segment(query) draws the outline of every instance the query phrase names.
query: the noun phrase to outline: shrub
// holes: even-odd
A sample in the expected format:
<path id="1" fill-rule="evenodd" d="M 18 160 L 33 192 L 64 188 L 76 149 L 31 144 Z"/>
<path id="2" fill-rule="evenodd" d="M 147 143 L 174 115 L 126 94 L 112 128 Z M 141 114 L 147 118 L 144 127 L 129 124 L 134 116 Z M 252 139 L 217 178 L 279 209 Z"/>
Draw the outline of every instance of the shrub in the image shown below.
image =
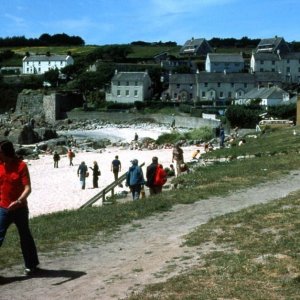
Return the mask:
<path id="1" fill-rule="evenodd" d="M 188 132 L 184 134 L 185 138 L 185 139 L 194 140 L 202 140 L 207 141 L 213 138 L 213 132 L 212 128 L 208 127 L 200 127 L 202 128 L 195 129 Z"/>
<path id="2" fill-rule="evenodd" d="M 159 144 L 172 143 L 172 144 L 184 138 L 185 137 L 178 132 L 173 132 L 175 133 L 165 133 L 159 136 L 157 140 L 156 139 L 157 144 Z"/>

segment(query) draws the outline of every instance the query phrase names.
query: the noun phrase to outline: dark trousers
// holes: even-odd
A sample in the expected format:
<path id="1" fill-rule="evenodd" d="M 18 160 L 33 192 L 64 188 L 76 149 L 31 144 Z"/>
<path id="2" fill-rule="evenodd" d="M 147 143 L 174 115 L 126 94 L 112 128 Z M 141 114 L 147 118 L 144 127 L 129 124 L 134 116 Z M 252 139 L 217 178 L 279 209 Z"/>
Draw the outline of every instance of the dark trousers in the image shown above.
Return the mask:
<path id="1" fill-rule="evenodd" d="M 98 188 L 98 176 L 93 176 L 93 188 Z"/>
<path id="2" fill-rule="evenodd" d="M 140 196 L 141 190 L 141 185 L 139 184 L 135 185 L 130 186 L 130 188 L 132 195 L 133 200 L 138 200 Z"/>
<path id="3" fill-rule="evenodd" d="M 8 227 L 14 222 L 16 226 L 20 237 L 20 243 L 25 265 L 26 268 L 32 268 L 36 267 L 39 263 L 36 247 L 32 236 L 29 228 L 28 207 L 23 207 L 25 208 L 20 208 L 13 211 L 9 211 L 3 208 L 0 208 L 0 247 L 4 240 Z"/>

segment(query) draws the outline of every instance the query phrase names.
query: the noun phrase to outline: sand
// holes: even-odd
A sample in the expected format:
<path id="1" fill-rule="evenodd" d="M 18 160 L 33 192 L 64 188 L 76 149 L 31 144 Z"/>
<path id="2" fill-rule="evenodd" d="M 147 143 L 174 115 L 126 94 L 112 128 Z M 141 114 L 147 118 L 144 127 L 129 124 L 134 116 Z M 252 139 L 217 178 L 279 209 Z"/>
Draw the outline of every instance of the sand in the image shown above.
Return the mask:
<path id="1" fill-rule="evenodd" d="M 39 160 L 25 160 L 28 165 L 31 177 L 32 185 L 32 192 L 28 199 L 30 217 L 66 210 L 77 209 L 114 180 L 113 174 L 111 171 L 111 162 L 117 154 L 122 164 L 122 170 L 120 175 L 126 172 L 131 165 L 130 161 L 138 158 L 139 164 L 145 163 L 143 170 L 145 175 L 146 166 L 150 164 L 153 156 L 157 156 L 160 162 L 164 167 L 168 167 L 172 162 L 172 149 L 144 150 L 132 150 L 115 147 L 107 147 L 107 148 L 90 152 L 81 151 L 77 150 L 76 155 L 73 161 L 74 166 L 69 166 L 69 161 L 66 155 L 62 155 L 58 168 L 54 168 L 52 155 L 40 155 Z M 86 189 L 82 191 L 77 173 L 78 166 L 84 160 L 88 167 L 93 167 L 93 161 L 97 161 L 101 172 L 99 179 L 99 189 L 93 189 L 91 174 L 87 179 L 86 184 Z M 184 153 L 185 161 L 189 161 L 196 146 L 183 147 Z M 134 136 L 135 128 L 128 128 L 119 132 L 122 138 L 130 137 Z M 130 190 L 124 186 L 124 188 L 117 188 L 114 193 Z M 154 134 L 152 131 L 148 134 L 155 138 L 159 135 L 159 131 Z M 102 205 L 101 199 L 95 205 Z"/>

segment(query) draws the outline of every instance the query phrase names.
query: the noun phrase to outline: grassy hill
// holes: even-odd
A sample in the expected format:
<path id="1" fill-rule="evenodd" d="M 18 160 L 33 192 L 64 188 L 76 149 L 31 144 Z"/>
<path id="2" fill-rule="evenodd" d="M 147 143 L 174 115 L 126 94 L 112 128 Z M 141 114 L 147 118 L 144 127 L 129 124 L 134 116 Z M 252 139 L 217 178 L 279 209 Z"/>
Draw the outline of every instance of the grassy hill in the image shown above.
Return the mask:
<path id="1" fill-rule="evenodd" d="M 149 285 L 142 291 L 129 297 L 130 300 L 145 299 L 260 299 L 299 299 L 300 265 L 299 251 L 300 235 L 299 215 L 300 211 L 300 190 L 268 204 L 263 204 L 215 218 L 197 228 L 187 236 L 185 244 L 198 253 L 201 248 L 205 250 L 187 271 L 158 284 Z M 91 243 L 95 246 L 93 238 L 101 232 L 109 235 L 118 230 L 120 226 L 160 213 L 162 214 L 177 204 L 190 204 L 215 195 L 226 195 L 260 183 L 278 179 L 292 172 L 297 177 L 300 169 L 299 149 L 300 143 L 300 126 L 286 129 L 268 130 L 263 134 L 252 133 L 245 136 L 246 142 L 243 146 L 213 151 L 202 157 L 207 160 L 215 160 L 215 164 L 197 165 L 191 173 L 179 177 L 173 180 L 179 184 L 178 188 L 153 197 L 125 203 L 118 203 L 101 207 L 93 207 L 76 211 L 66 211 L 33 218 L 31 222 L 32 231 L 38 245 L 39 254 L 46 257 L 67 255 L 70 249 L 76 249 L 79 243 Z M 22 260 L 19 248 L 18 234 L 15 227 L 11 226 L 4 244 L 1 249 L 5 255 L 0 256 L 0 264 L 3 268 L 15 265 Z M 187 261 L 190 257 L 177 257 L 178 260 Z M 226 162 L 220 158 L 230 158 Z M 237 158 L 243 156 L 242 160 Z"/>

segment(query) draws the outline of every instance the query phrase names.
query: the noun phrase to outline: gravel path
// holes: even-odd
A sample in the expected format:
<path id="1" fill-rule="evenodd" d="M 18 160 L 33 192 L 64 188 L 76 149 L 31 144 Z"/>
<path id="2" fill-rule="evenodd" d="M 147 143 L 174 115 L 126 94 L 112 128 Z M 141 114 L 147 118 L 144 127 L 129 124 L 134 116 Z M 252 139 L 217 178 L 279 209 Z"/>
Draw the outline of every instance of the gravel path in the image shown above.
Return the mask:
<path id="1" fill-rule="evenodd" d="M 285 196 L 294 191 L 298 190 L 300 186 L 300 171 L 294 171 L 279 180 L 259 185 L 255 187 L 237 192 L 225 197 L 214 197 L 189 205 L 176 205 L 171 211 L 144 219 L 122 227 L 115 235 L 108 240 L 100 236 L 86 245 L 79 245 L 69 253 L 58 256 L 40 257 L 41 266 L 44 270 L 40 275 L 34 278 L 28 278 L 20 276 L 21 272 L 20 266 L 7 270 L 0 271 L 0 277 L 1 287 L 1 299 L 112 299 L 122 299 L 141 288 L 146 284 L 162 281 L 183 271 L 201 259 L 201 253 L 206 249 L 181 247 L 183 236 L 191 231 L 196 227 L 207 222 L 211 218 L 242 209 L 260 203 L 266 203 Z"/>

